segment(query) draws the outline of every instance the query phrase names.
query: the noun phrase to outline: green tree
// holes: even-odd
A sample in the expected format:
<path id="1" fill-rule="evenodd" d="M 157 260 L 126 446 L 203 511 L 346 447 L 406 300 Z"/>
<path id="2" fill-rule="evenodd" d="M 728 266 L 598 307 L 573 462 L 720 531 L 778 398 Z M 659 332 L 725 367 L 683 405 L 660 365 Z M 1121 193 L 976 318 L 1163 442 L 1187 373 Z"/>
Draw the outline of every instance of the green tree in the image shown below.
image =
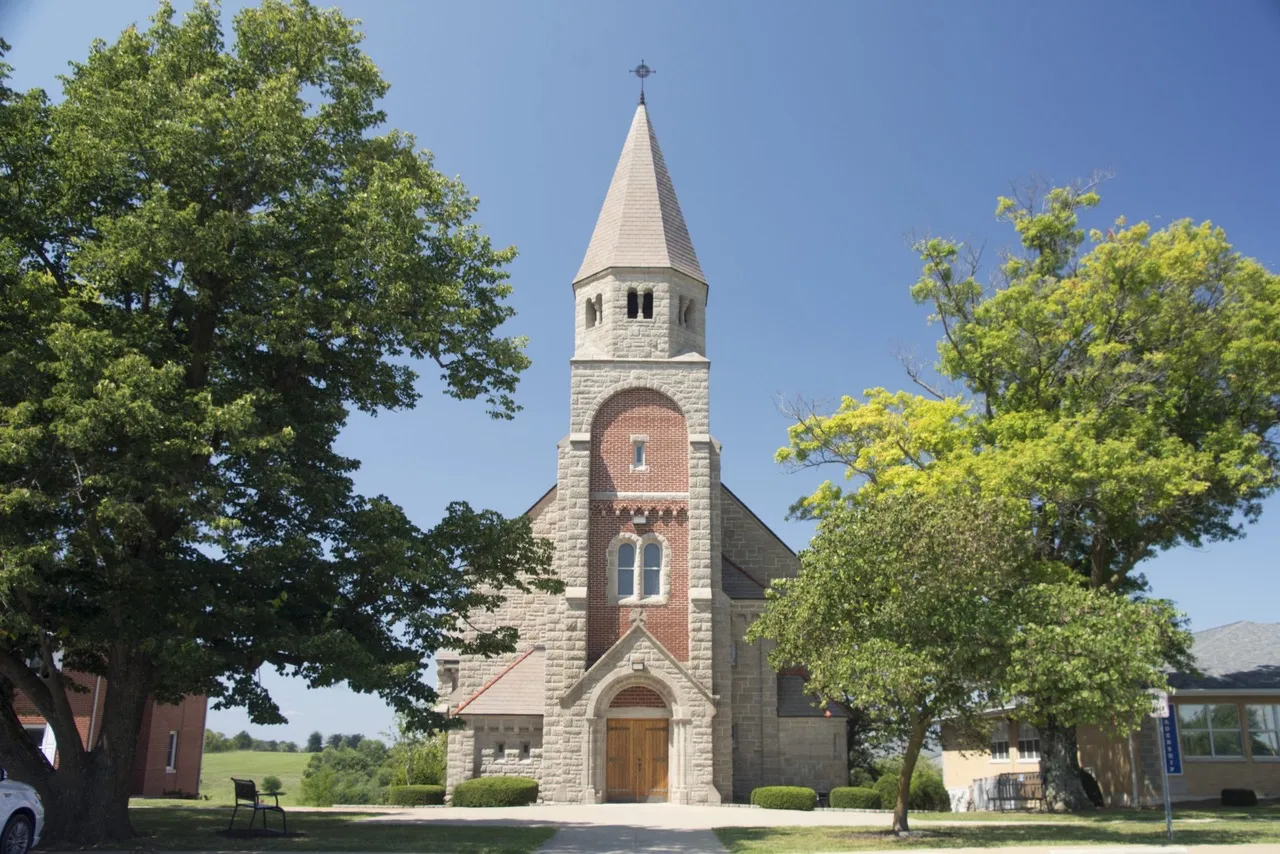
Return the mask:
<path id="1" fill-rule="evenodd" d="M 1025 503 L 1039 553 L 1071 567 L 1087 588 L 1124 598 L 1147 589 L 1137 566 L 1164 549 L 1239 536 L 1275 488 L 1280 458 L 1280 278 L 1234 251 L 1220 228 L 1181 220 L 1159 230 L 1118 220 L 1112 229 L 1087 235 L 1078 223 L 1078 212 L 1100 202 L 1093 187 L 1054 188 L 1041 200 L 1001 198 L 996 213 L 1015 226 L 1023 251 L 1007 255 L 994 290 L 979 285 L 977 263 L 956 242 L 928 238 L 916 244 L 925 266 L 912 295 L 932 307 L 941 329 L 939 372 L 965 392 L 945 395 L 917 369 L 908 369 L 925 394 L 869 389 L 861 400 L 846 397 L 835 414 L 802 412 L 779 459 L 799 465 L 837 464 L 863 490 L 937 490 L 962 481 Z M 1078 780 L 1074 725 L 1089 720 L 1059 692 L 1032 701 L 1043 717 L 1048 806 L 1079 809 L 1088 803 Z M 798 505 L 799 512 L 820 516 L 850 499 L 829 481 Z M 1186 638 L 1174 628 L 1165 633 L 1175 660 Z M 1063 716 L 1051 711 L 1055 702 L 1067 704 Z M 1133 661 L 1144 662 L 1144 651 L 1134 646 Z M 1094 665 L 1118 662 L 1106 655 Z"/>
<path id="2" fill-rule="evenodd" d="M 312 753 L 320 752 L 323 749 L 324 741 L 322 733 L 318 731 L 313 731 L 308 737 L 306 747 L 306 751 Z"/>
<path id="3" fill-rule="evenodd" d="M 252 750 L 254 745 L 254 740 L 247 731 L 242 730 L 232 737 L 232 745 L 235 750 Z"/>
<path id="4" fill-rule="evenodd" d="M 204 737 L 204 752 L 210 753 L 225 752 L 232 749 L 231 741 L 222 733 L 210 729 L 206 729 Z"/>
<path id="5" fill-rule="evenodd" d="M 283 716 L 257 676 L 264 666 L 304 678 L 314 688 L 347 681 L 355 691 L 374 692 L 422 726 L 444 725 L 423 675 L 431 650 L 444 646 L 487 655 L 514 648 L 514 628 L 463 636 L 458 626 L 468 613 L 493 607 L 507 589 L 559 589 L 550 572 L 550 545 L 533 538 L 528 522 L 452 503 L 437 526 L 422 531 L 388 498 L 358 496 L 351 481 L 358 464 L 333 447 L 349 413 L 408 408 L 418 403 L 414 363 L 431 359 L 447 396 L 486 400 L 494 417 L 511 418 L 518 376 L 528 363 L 521 341 L 498 333 L 511 314 L 505 268 L 514 250 L 494 248 L 470 221 L 477 203 L 404 133 L 379 131 L 384 83 L 351 21 L 302 1 L 266 0 L 234 15 L 232 47 L 226 47 L 217 8 L 199 2 L 181 22 L 166 2 L 147 29 L 131 28 L 72 67 L 56 105 L 42 91 L 14 92 L 0 73 L 0 511 L 0 764 L 38 787 L 52 832 L 82 845 L 129 838 L 129 773 L 146 704 L 204 692 L 218 708 L 243 706 L 255 724 L 283 723 Z M 71 709 L 69 670 L 105 676 L 104 725 L 84 744 Z M 52 725 L 60 747 L 57 769 L 24 737 L 13 700 L 20 691 Z"/>
<path id="6" fill-rule="evenodd" d="M 335 748 L 343 746 L 346 742 L 346 736 L 338 733 L 331 733 L 326 740 L 326 746 Z"/>
<path id="7" fill-rule="evenodd" d="M 806 690 L 826 700 L 841 699 L 865 712 L 883 738 L 906 744 L 898 779 L 893 830 L 907 832 L 911 779 L 929 730 L 942 718 L 973 724 L 1004 695 L 1005 645 L 1018 616 L 1014 601 L 1019 590 L 1044 582 L 1052 571 L 1032 558 L 1021 520 L 996 502 L 983 501 L 971 495 L 927 496 L 887 492 L 832 510 L 823 516 L 809 548 L 800 553 L 801 569 L 796 579 L 774 582 L 763 615 L 749 628 L 748 641 L 770 639 L 776 643 L 769 660 L 776 669 L 800 665 L 808 671 Z"/>
<path id="8" fill-rule="evenodd" d="M 392 776 L 390 785 L 441 785 L 445 784 L 447 747 L 446 734 L 441 732 L 428 735 L 410 728 L 402 716 L 397 716 L 394 729 L 391 735 L 393 741 L 387 760 Z"/>

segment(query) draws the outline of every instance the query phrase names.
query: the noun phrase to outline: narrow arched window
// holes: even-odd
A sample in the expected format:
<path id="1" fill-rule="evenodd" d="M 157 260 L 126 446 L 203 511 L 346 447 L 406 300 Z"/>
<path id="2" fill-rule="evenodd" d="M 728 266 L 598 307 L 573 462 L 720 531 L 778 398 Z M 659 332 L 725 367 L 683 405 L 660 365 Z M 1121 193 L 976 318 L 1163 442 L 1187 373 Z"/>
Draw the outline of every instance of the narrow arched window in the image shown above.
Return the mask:
<path id="1" fill-rule="evenodd" d="M 585 304 L 585 320 L 586 328 L 590 329 L 596 325 L 597 319 L 597 309 L 594 301 L 589 298 Z"/>
<path id="2" fill-rule="evenodd" d="M 644 597 L 658 596 L 661 592 L 661 575 L 662 557 L 661 546 L 654 543 L 646 544 L 643 551 L 643 593 Z"/>
<path id="3" fill-rule="evenodd" d="M 646 319 L 652 319 L 653 315 L 653 291 L 646 291 L 643 295 L 643 317 Z"/>
<path id="4" fill-rule="evenodd" d="M 617 592 L 619 597 L 628 597 L 635 595 L 635 546 L 629 543 L 622 543 L 618 548 Z"/>
<path id="5" fill-rule="evenodd" d="M 691 298 L 683 307 L 683 311 L 682 324 L 687 327 L 692 323 L 693 301 Z"/>
<path id="6" fill-rule="evenodd" d="M 633 319 L 637 317 L 639 313 L 639 296 L 637 291 L 633 289 L 628 291 L 627 298 L 627 317 Z"/>

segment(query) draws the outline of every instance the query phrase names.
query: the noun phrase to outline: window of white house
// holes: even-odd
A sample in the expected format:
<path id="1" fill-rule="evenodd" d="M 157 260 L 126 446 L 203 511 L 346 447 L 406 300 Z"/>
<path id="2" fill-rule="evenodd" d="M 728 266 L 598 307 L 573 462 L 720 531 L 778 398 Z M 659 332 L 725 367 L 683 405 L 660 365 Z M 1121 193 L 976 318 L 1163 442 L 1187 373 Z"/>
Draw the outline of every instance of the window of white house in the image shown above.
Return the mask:
<path id="1" fill-rule="evenodd" d="M 45 733 L 45 725 L 24 725 L 24 731 L 33 744 L 39 747 L 43 744 Z"/>
<path id="2" fill-rule="evenodd" d="M 991 755 L 993 761 L 1008 761 L 1010 757 L 1010 747 L 1008 726 L 1006 722 L 1000 722 L 993 727 L 991 735 Z"/>
<path id="3" fill-rule="evenodd" d="M 1190 705 L 1177 704 L 1176 708 L 1184 755 L 1191 757 L 1239 757 L 1243 755 L 1238 707 L 1234 704 Z"/>
<path id="4" fill-rule="evenodd" d="M 650 543 L 645 545 L 643 552 L 643 596 L 648 597 L 655 597 L 661 595 L 661 581 L 662 551 L 661 546 L 655 543 Z"/>
<path id="5" fill-rule="evenodd" d="M 1018 741 L 1018 757 L 1020 761 L 1037 761 L 1041 758 L 1040 749 L 1040 736 L 1038 730 L 1030 724 L 1020 723 Z"/>
<path id="6" fill-rule="evenodd" d="M 635 596 L 635 546 L 630 543 L 623 543 L 618 546 L 617 594 L 621 598 Z"/>
<path id="7" fill-rule="evenodd" d="M 1280 705 L 1247 705 L 1246 712 L 1250 742 L 1250 750 L 1253 758 L 1273 758 L 1280 757 Z"/>
<path id="8" fill-rule="evenodd" d="M 172 771 L 176 769 L 176 765 L 178 738 L 178 733 L 175 731 L 170 731 L 168 737 L 168 747 L 166 767 L 166 771 Z"/>

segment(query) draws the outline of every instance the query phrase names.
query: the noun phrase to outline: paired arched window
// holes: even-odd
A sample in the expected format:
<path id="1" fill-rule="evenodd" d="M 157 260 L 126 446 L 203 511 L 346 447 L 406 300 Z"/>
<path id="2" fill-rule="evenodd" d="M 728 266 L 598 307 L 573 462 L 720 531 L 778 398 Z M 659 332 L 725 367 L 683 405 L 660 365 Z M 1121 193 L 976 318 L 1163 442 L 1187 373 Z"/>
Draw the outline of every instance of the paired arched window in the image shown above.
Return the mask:
<path id="1" fill-rule="evenodd" d="M 663 575 L 664 567 L 663 545 L 659 542 L 649 539 L 638 544 L 627 539 L 618 543 L 614 552 L 615 588 L 618 600 L 648 600 L 662 598 L 664 591 Z"/>

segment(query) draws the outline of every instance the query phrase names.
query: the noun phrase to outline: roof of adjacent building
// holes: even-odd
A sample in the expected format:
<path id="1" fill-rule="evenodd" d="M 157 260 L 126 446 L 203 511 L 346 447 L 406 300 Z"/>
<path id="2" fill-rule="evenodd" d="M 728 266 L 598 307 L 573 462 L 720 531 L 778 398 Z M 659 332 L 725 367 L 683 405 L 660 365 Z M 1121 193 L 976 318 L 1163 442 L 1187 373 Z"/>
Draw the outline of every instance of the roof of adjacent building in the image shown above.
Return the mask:
<path id="1" fill-rule="evenodd" d="M 747 573 L 735 564 L 726 556 L 722 555 L 721 586 L 723 591 L 730 599 L 739 600 L 765 600 L 765 588 Z"/>
<path id="2" fill-rule="evenodd" d="M 659 144 L 642 102 L 637 108 L 585 256 L 574 283 L 613 267 L 672 268 L 705 284 L 706 280 L 697 258 Z"/>
<path id="3" fill-rule="evenodd" d="M 545 705 L 545 646 L 537 645 L 523 653 L 476 692 L 457 707 L 454 714 L 483 715 L 543 715 Z"/>
<path id="4" fill-rule="evenodd" d="M 1263 623 L 1242 621 L 1194 633 L 1192 652 L 1201 675 L 1197 676 L 1180 673 L 1170 675 L 1170 683 L 1174 688 L 1189 689 L 1280 689 L 1280 623 Z"/>

